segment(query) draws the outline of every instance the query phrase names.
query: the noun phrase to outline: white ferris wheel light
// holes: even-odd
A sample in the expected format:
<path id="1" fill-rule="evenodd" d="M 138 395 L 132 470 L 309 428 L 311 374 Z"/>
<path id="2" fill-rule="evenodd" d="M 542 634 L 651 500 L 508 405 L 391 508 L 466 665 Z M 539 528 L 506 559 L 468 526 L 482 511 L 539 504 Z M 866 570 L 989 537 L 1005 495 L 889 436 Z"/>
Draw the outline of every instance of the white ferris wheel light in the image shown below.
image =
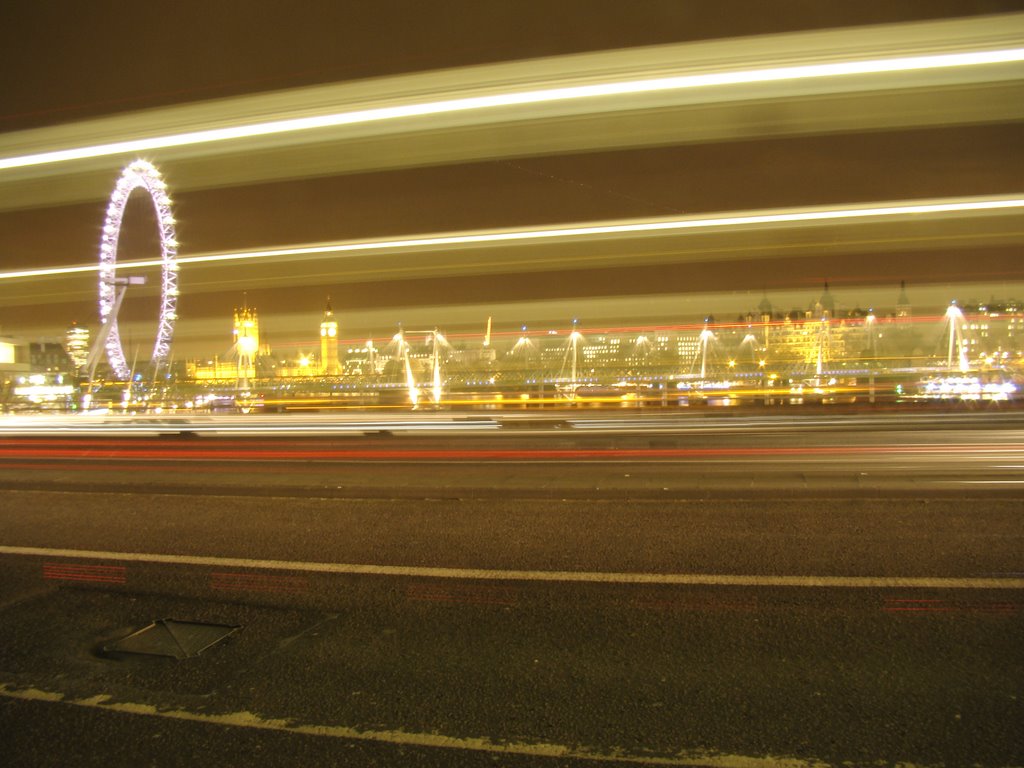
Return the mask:
<path id="1" fill-rule="evenodd" d="M 145 189 L 153 203 L 156 214 L 161 246 L 161 260 L 152 263 L 162 267 L 161 301 L 156 339 L 151 359 L 154 366 L 164 365 L 169 354 L 178 298 L 177 277 L 177 244 L 169 199 L 162 192 L 165 185 L 157 169 L 148 161 L 136 160 L 124 169 L 111 196 L 104 225 L 99 254 L 99 305 L 101 322 L 110 324 L 105 346 L 109 361 L 115 375 L 122 380 L 129 378 L 130 371 L 119 335 L 115 309 L 116 283 L 116 261 L 119 237 L 125 208 L 132 191 L 137 188 Z"/>

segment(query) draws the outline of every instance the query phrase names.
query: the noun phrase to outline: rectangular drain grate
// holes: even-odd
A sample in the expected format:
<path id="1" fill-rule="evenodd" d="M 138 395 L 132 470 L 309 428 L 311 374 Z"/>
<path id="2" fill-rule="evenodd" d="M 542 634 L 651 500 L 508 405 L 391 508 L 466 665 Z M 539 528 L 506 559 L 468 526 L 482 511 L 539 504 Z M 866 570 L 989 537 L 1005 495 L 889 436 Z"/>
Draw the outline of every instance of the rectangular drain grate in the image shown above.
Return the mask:
<path id="1" fill-rule="evenodd" d="M 123 638 L 103 647 L 103 652 L 162 656 L 183 659 L 196 656 L 240 629 L 240 625 L 229 625 L 161 619 Z"/>

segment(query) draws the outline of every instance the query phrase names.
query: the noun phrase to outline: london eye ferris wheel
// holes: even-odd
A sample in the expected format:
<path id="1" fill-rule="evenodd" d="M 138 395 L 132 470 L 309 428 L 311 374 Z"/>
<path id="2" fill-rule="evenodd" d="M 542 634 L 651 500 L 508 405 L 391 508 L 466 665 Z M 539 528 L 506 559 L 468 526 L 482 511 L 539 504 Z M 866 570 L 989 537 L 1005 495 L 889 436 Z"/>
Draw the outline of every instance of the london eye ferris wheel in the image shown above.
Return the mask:
<path id="1" fill-rule="evenodd" d="M 156 214 L 161 253 L 158 264 L 161 268 L 161 297 L 156 337 L 150 363 L 155 371 L 167 363 L 175 324 L 178 293 L 177 241 L 170 199 L 166 190 L 166 185 L 157 169 L 148 161 L 136 160 L 124 169 L 110 198 L 102 231 L 99 257 L 99 313 L 102 326 L 97 344 L 104 345 L 113 376 L 121 380 L 129 379 L 131 373 L 120 337 L 117 319 L 119 309 L 128 285 L 144 281 L 137 278 L 117 277 L 117 262 L 118 244 L 123 218 L 128 200 L 133 191 L 140 188 L 145 190 L 153 203 Z"/>

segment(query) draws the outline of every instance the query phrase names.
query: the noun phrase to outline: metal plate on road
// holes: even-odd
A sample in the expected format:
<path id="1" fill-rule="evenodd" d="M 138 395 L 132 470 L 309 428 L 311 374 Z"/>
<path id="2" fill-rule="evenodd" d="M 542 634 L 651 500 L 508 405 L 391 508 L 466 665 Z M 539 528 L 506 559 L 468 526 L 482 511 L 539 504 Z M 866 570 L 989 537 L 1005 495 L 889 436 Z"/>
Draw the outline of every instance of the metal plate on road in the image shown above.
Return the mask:
<path id="1" fill-rule="evenodd" d="M 216 644 L 222 641 L 242 627 L 235 625 L 226 625 L 196 622 L 179 621 L 172 619 L 161 619 L 113 643 L 103 646 L 103 652 L 110 653 L 135 654 L 171 657 L 179 660 L 196 656 Z"/>

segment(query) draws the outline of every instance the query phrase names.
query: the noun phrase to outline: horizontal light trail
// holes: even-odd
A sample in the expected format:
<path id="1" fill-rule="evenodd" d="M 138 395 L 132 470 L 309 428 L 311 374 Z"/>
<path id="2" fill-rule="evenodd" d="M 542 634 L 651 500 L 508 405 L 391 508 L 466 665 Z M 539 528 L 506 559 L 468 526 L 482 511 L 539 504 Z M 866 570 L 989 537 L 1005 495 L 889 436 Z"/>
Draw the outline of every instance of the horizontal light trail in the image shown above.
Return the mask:
<path id="1" fill-rule="evenodd" d="M 1024 589 L 1024 578 L 989 578 L 781 575 L 693 574 L 671 573 L 559 571 L 457 568 L 317 562 L 85 550 L 0 545 L 0 555 L 71 558 L 113 561 L 335 574 L 421 577 L 478 581 L 482 580 L 716 586 L 847 588 L 996 589 Z"/>
<path id="2" fill-rule="evenodd" d="M 193 433 L 213 433 L 219 435 L 251 435 L 265 433 L 297 435 L 339 434 L 344 433 L 359 435 L 366 433 L 393 432 L 486 432 L 499 430 L 502 426 L 495 421 L 437 421 L 427 420 L 420 422 L 388 421 L 373 423 L 363 422 L 318 424 L 298 422 L 292 424 L 254 422 L 249 424 L 172 422 L 154 423 L 124 421 L 106 424 L 90 423 L 86 420 L 76 421 L 72 419 L 59 423 L 33 423 L 22 421 L 12 425 L 0 424 L 0 434 L 17 435 L 35 435 L 51 437 L 70 436 L 114 436 Z M 297 418 L 290 415 L 285 418 Z"/>
<path id="3" fill-rule="evenodd" d="M 139 153 L 166 148 L 212 143 L 351 125 L 416 118 L 434 115 L 584 99 L 621 96 L 678 90 L 836 77 L 842 77 L 1000 64 L 1024 61 L 1024 47 L 943 54 L 873 59 L 685 75 L 538 89 L 399 105 L 232 126 L 114 142 L 4 158 L 0 159 L 0 171 L 18 168 L 130 153 Z"/>
<path id="4" fill-rule="evenodd" d="M 640 325 L 611 325 L 577 326 L 577 330 L 583 335 L 643 334 L 648 335 L 664 332 L 699 331 L 706 327 L 715 331 L 750 328 L 751 323 L 744 321 L 717 321 L 711 322 L 696 321 Z M 554 328 L 542 325 L 535 328 L 513 328 L 509 330 L 491 329 L 491 339 L 502 339 L 513 340 L 525 337 L 531 339 L 549 339 L 556 335 L 566 336 L 571 329 L 566 327 Z M 896 325 L 903 327 L 907 325 L 929 326 L 946 321 L 946 313 L 937 314 L 925 314 L 903 317 L 875 316 L 873 322 L 881 326 Z M 393 334 L 371 338 L 366 336 L 350 337 L 339 337 L 339 345 L 365 345 L 369 340 L 376 344 L 391 342 Z M 480 340 L 485 334 L 480 330 L 451 332 L 444 335 L 449 340 Z M 781 328 L 786 326 L 787 321 L 774 319 L 767 321 L 757 320 L 757 328 Z M 876 355 L 871 357 L 851 358 L 858 360 L 907 360 L 907 355 L 893 356 Z M 290 341 L 274 345 L 283 348 L 303 348 L 304 341 Z M 406 337 L 428 336 L 430 332 L 420 333 L 405 331 Z M 930 359 L 922 354 L 915 359 Z M 860 319 L 861 324 L 869 321 L 865 317 Z"/>
<path id="5" fill-rule="evenodd" d="M 770 446 L 766 447 L 632 448 L 498 449 L 492 448 L 440 449 L 406 448 L 397 449 L 297 447 L 293 448 L 229 445 L 179 446 L 79 444 L 73 441 L 63 446 L 41 446 L 30 444 L 0 446 L 0 459 L 102 460 L 217 461 L 297 461 L 426 462 L 559 461 L 602 460 L 637 461 L 664 459 L 693 460 L 724 458 L 785 458 L 860 457 L 906 455 L 922 455 L 1005 461 L 1024 455 L 1024 444 L 923 444 L 836 446 Z"/>
<path id="6" fill-rule="evenodd" d="M 964 605 L 960 602 L 954 603 L 945 600 L 933 598 L 922 599 L 918 598 L 887 598 L 882 611 L 889 613 L 964 613 L 962 612 L 1011 615 L 1017 613 L 1018 607 L 1016 603 L 1010 602 L 988 602 Z"/>
<path id="7" fill-rule="evenodd" d="M 1004 485 L 1008 484 L 1013 485 L 1024 484 L 1024 479 L 1014 480 L 993 480 L 969 480 L 941 481 L 943 482 L 959 484 L 988 485 Z"/>
<path id="8" fill-rule="evenodd" d="M 354 241 L 246 251 L 180 256 L 177 260 L 178 265 L 200 264 L 220 262 L 271 260 L 289 257 L 309 257 L 395 250 L 429 250 L 441 247 L 581 239 L 603 236 L 680 232 L 724 228 L 754 228 L 767 225 L 809 223 L 856 219 L 887 219 L 898 217 L 1024 209 L 1024 192 L 1017 195 L 983 198 L 945 199 L 923 202 L 895 202 L 858 206 L 756 212 L 719 215 L 576 224 L 550 228 L 503 230 L 415 236 L 401 239 Z M 0 273 L 0 280 L 7 280 L 98 272 L 99 264 L 6 271 Z M 161 260 L 139 260 L 119 263 L 118 269 L 162 267 Z"/>
<path id="9" fill-rule="evenodd" d="M 735 432 L 791 432 L 824 427 L 841 429 L 896 425 L 908 429 L 930 428 L 956 429 L 979 421 L 977 414 L 946 412 L 935 414 L 898 411 L 898 425 L 894 415 L 780 416 L 731 416 L 727 419 L 696 417 L 691 414 L 637 416 L 613 413 L 580 417 L 578 409 L 565 408 L 527 413 L 510 411 L 499 416 L 444 417 L 430 411 L 409 412 L 406 405 L 399 419 L 366 418 L 362 411 L 332 413 L 329 417 L 299 414 L 201 415 L 161 418 L 80 414 L 67 416 L 9 415 L 0 419 L 0 435 L 6 436 L 8 449 L 20 444 L 38 447 L 66 445 L 79 446 L 168 447 L 166 440 L 152 441 L 159 434 L 201 434 L 219 447 L 255 447 L 258 437 L 288 436 L 313 438 L 332 434 L 345 435 L 362 440 L 380 433 L 472 432 L 508 436 L 537 430 L 564 436 L 564 429 L 629 433 L 668 430 L 684 434 Z M 993 449 L 1019 443 L 1023 433 L 1017 428 L 989 433 L 987 445 Z M 1007 426 L 1012 415 L 1008 413 L 997 416 L 1001 426 Z M 987 425 L 993 420 L 984 417 L 981 422 Z M 1019 461 L 1015 455 L 1006 461 Z"/>

